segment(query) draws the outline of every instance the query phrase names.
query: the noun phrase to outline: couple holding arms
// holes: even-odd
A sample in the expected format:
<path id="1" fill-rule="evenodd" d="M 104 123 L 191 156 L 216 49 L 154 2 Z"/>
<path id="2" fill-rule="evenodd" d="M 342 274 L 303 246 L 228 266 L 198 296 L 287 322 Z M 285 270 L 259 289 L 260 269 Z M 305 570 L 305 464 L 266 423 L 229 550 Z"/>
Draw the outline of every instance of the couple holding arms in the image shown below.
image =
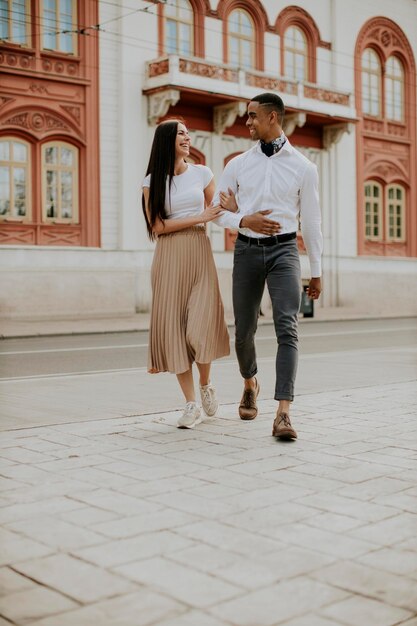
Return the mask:
<path id="1" fill-rule="evenodd" d="M 210 367 L 213 360 L 229 354 L 229 340 L 211 246 L 205 230 L 205 223 L 214 220 L 223 227 L 238 229 L 233 261 L 233 305 L 235 320 L 235 347 L 244 387 L 239 409 L 240 419 L 251 420 L 257 416 L 257 399 L 260 389 L 257 374 L 255 336 L 263 291 L 266 283 L 270 294 L 277 342 L 275 399 L 279 402 L 271 434 L 280 439 L 295 439 L 297 434 L 290 421 L 290 405 L 293 400 L 298 357 L 298 316 L 301 293 L 301 275 L 297 241 L 299 219 L 311 269 L 308 296 L 316 300 L 321 292 L 321 260 L 322 248 L 321 217 L 318 196 L 318 176 L 316 166 L 292 147 L 282 130 L 285 109 L 281 97 L 271 93 L 262 93 L 248 103 L 246 125 L 256 145 L 229 161 L 224 170 L 216 190 L 212 172 L 207 166 L 188 164 L 190 141 L 187 129 L 180 120 L 163 121 L 156 129 L 146 177 L 143 183 L 143 206 L 150 238 L 157 240 L 151 274 L 152 288 L 152 304 L 148 367 L 150 373 L 171 372 L 176 374 L 186 402 L 184 411 L 178 422 L 179 428 L 191 428 L 202 421 L 202 411 L 196 401 L 191 364 L 196 363 L 199 372 L 200 394 L 204 414 L 214 416 L 218 406 L 215 388 L 210 381 Z"/>

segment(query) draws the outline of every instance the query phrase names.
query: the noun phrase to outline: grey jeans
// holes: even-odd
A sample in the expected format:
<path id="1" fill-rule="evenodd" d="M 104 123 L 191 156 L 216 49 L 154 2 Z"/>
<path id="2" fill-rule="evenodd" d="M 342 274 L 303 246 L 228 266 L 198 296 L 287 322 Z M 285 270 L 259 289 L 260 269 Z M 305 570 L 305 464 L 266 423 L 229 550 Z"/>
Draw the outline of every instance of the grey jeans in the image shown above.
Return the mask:
<path id="1" fill-rule="evenodd" d="M 266 283 L 271 297 L 275 330 L 278 346 L 276 361 L 276 373 L 275 400 L 294 400 L 294 389 L 298 360 L 298 315 L 301 293 L 301 276 L 299 255 L 296 239 L 269 246 L 258 246 L 237 239 L 235 244 L 233 275 L 233 303 L 235 319 L 235 346 L 241 374 L 243 378 L 252 378 L 257 372 L 257 367 L 255 343 L 255 336 L 263 291 Z"/>

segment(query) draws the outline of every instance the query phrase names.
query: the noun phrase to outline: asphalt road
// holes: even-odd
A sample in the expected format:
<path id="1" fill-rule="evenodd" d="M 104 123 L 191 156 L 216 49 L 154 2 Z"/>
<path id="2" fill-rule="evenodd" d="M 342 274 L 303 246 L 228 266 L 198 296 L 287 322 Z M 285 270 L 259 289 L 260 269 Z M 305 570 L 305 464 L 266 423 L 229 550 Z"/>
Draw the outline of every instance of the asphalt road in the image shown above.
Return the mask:
<path id="1" fill-rule="evenodd" d="M 169 374 L 149 375 L 146 370 L 147 346 L 147 332 L 12 339 L 0 340 L 0 431 L 30 427 L 162 413 L 182 408 L 184 401 L 175 376 Z M 297 411 L 297 398 L 305 394 L 319 394 L 342 389 L 347 404 L 353 389 L 378 386 L 383 396 L 387 384 L 417 380 L 417 319 L 398 319 L 335 322 L 301 321 L 300 326 L 300 357 L 297 377 L 294 410 Z M 268 324 L 260 326 L 257 334 L 258 376 L 261 386 L 260 400 L 274 397 L 276 340 L 273 327 Z M 242 392 L 242 383 L 233 349 L 231 356 L 213 363 L 212 376 L 221 403 L 235 409 Z M 383 401 L 391 406 L 397 399 L 388 397 Z"/>
<path id="2" fill-rule="evenodd" d="M 137 332 L 10 339 L 6 339 L 0 342 L 0 380 L 31 377 L 65 375 L 146 368 L 148 336 L 147 331 Z M 388 319 L 333 322 L 302 321 L 299 326 L 300 334 L 300 355 L 309 355 L 336 352 L 417 346 L 417 320 L 413 317 L 412 318 Z M 276 350 L 276 340 L 273 325 L 268 324 L 259 326 L 257 334 L 257 354 L 260 359 L 274 357 Z M 236 360 L 233 348 L 231 356 L 221 361 Z"/>

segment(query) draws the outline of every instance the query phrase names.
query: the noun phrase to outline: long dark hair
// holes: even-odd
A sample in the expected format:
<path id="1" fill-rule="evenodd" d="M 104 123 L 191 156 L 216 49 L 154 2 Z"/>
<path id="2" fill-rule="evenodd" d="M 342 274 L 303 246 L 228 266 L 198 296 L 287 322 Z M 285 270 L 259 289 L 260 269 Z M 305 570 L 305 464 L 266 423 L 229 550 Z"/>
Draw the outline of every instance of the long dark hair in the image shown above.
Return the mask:
<path id="1" fill-rule="evenodd" d="M 175 159 L 175 146 L 178 128 L 178 124 L 184 122 L 178 119 L 161 122 L 155 131 L 149 161 L 146 173 L 151 175 L 148 204 L 149 216 L 146 211 L 144 197 L 142 193 L 142 207 L 145 218 L 149 238 L 154 241 L 155 235 L 153 231 L 153 226 L 158 218 L 163 221 L 167 218 L 165 207 L 166 195 L 166 182 L 168 177 L 170 192 L 172 180 L 174 175 Z"/>

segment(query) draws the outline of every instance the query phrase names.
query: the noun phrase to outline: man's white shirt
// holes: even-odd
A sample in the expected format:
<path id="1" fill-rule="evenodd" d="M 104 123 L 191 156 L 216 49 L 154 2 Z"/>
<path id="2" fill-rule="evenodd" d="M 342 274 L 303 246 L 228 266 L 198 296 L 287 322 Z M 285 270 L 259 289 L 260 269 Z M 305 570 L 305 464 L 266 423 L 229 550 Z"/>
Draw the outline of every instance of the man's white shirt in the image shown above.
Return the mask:
<path id="1" fill-rule="evenodd" d="M 213 206 L 220 204 L 219 195 L 220 191 L 227 192 L 229 187 L 235 193 L 238 206 L 238 213 L 225 211 L 214 222 L 222 227 L 237 229 L 244 235 L 255 238 L 266 236 L 246 228 L 239 228 L 240 221 L 245 216 L 264 210 L 273 210 L 267 217 L 281 224 L 280 234 L 296 232 L 301 221 L 301 231 L 309 259 L 312 277 L 321 277 L 321 258 L 323 246 L 323 239 L 321 231 L 321 215 L 319 203 L 317 167 L 291 145 L 288 138 L 282 148 L 274 155 L 268 157 L 262 152 L 259 141 L 252 148 L 229 161 L 220 178 L 213 200 Z"/>

